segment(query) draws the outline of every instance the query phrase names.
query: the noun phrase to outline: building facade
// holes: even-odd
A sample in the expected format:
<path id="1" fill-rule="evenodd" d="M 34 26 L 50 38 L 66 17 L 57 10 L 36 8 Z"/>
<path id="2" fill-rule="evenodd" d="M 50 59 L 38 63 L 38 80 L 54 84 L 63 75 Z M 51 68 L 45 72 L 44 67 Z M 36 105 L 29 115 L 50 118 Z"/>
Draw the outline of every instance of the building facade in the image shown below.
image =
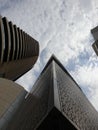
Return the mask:
<path id="1" fill-rule="evenodd" d="M 48 62 L 37 80 L 30 93 L 26 97 L 26 98 L 20 107 L 20 108 L 14 117 L 10 122 L 7 128 L 7 129 L 12 130 L 57 130 L 98 130 L 98 113 L 91 104 L 86 97 L 79 86 L 63 66 L 57 59 L 55 56 L 52 56 Z"/>
<path id="2" fill-rule="evenodd" d="M 7 127 L 7 126 L 14 117 L 14 114 L 17 113 L 18 109 L 22 103 L 25 99 L 25 95 L 27 94 L 26 90 L 23 90 L 25 89 L 21 86 L 17 84 L 12 81 L 2 78 L 0 78 L 0 130 L 8 130 Z"/>
<path id="3" fill-rule="evenodd" d="M 98 56 L 98 26 L 94 28 L 91 30 L 91 32 L 92 34 L 95 40 L 95 41 L 92 45 L 93 48 L 97 56 Z"/>
<path id="4" fill-rule="evenodd" d="M 39 53 L 39 46 L 38 42 L 22 30 L 11 22 L 12 21 L 8 21 L 6 17 L 1 17 L 0 15 L 0 77 L 4 77 L 9 79 L 14 80 L 18 78 L 32 68 L 36 61 L 38 57 Z"/>

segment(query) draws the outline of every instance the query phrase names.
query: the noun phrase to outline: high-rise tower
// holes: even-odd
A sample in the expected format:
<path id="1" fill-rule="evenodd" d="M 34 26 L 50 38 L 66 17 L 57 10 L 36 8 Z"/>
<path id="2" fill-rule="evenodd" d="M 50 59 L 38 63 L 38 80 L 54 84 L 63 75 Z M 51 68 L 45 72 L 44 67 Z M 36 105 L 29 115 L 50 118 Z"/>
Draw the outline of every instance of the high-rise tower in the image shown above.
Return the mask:
<path id="1" fill-rule="evenodd" d="M 97 112 L 91 104 L 83 93 L 81 89 L 71 76 L 63 66 L 57 59 L 55 56 L 52 56 L 46 65 L 36 82 L 32 89 L 31 93 L 27 96 L 24 102 L 20 107 L 20 108 L 14 118 L 9 124 L 8 129 L 11 130 L 62 130 L 97 130 L 98 128 L 98 114 Z"/>
<path id="2" fill-rule="evenodd" d="M 11 80 L 15 80 L 16 79 L 25 73 L 32 68 L 36 61 L 38 57 L 39 53 L 39 45 L 37 41 L 33 39 L 33 38 L 23 31 L 18 27 L 11 22 L 11 21 L 9 22 L 6 17 L 3 17 L 3 19 L 0 15 L 0 130 L 8 130 L 7 126 L 8 127 L 11 121 L 12 120 L 14 119 L 14 115 L 17 114 L 18 110 L 25 100 L 25 95 L 26 97 L 27 92 L 23 87 L 17 84 L 12 81 Z M 11 79 L 9 80 L 7 79 Z M 16 121 L 17 123 L 17 120 Z"/>
<path id="3" fill-rule="evenodd" d="M 0 15 L 0 77 L 4 77 L 9 79 L 14 80 L 16 79 L 25 73 L 32 68 L 36 61 L 38 57 L 39 53 L 39 45 L 37 41 L 33 39 L 33 38 L 23 31 L 18 27 L 15 25 L 13 25 L 11 21 L 9 22 L 6 17 L 3 17 L 3 19 Z"/>

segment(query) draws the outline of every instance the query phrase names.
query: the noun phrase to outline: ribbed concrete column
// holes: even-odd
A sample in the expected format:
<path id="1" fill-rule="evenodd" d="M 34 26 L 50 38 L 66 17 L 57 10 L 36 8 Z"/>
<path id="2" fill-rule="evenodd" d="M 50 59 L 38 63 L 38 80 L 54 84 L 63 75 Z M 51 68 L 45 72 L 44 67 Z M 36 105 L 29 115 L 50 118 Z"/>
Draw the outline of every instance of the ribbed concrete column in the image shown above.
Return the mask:
<path id="1" fill-rule="evenodd" d="M 15 35 L 14 28 L 12 22 L 9 22 L 10 33 L 11 45 L 10 56 L 10 60 L 9 58 L 10 62 L 12 60 L 14 60 L 15 50 Z"/>
<path id="2" fill-rule="evenodd" d="M 0 61 L 2 64 L 4 55 L 5 43 L 5 37 L 4 28 L 2 20 L 2 17 L 0 15 Z"/>
<path id="3" fill-rule="evenodd" d="M 21 33 L 22 41 L 22 49 L 21 58 L 23 58 L 23 51 L 24 53 L 23 49 L 24 51 L 23 42 L 24 42 L 23 31 L 21 29 Z"/>
<path id="4" fill-rule="evenodd" d="M 16 59 L 18 59 L 19 49 L 19 38 L 18 31 L 16 25 L 14 25 L 15 29 L 16 39 L 16 47 L 17 45 L 16 50 Z"/>
<path id="5" fill-rule="evenodd" d="M 25 32 L 23 30 L 23 57 L 25 57 Z"/>
<path id="6" fill-rule="evenodd" d="M 18 59 L 20 59 L 21 47 L 21 40 L 20 31 L 19 27 L 17 28 L 19 40 L 19 50 L 18 55 Z"/>
<path id="7" fill-rule="evenodd" d="M 5 42 L 4 55 L 4 60 L 3 58 L 4 62 L 9 61 L 9 59 L 11 47 L 10 35 L 10 31 L 8 22 L 5 16 L 3 19 L 2 17 L 4 29 L 5 37 Z"/>
<path id="8" fill-rule="evenodd" d="M 19 30 L 20 36 L 20 42 L 21 46 L 20 53 L 20 58 L 21 60 L 22 52 L 22 36 L 21 29 Z"/>
<path id="9" fill-rule="evenodd" d="M 25 32 L 25 57 L 27 57 L 27 34 Z"/>

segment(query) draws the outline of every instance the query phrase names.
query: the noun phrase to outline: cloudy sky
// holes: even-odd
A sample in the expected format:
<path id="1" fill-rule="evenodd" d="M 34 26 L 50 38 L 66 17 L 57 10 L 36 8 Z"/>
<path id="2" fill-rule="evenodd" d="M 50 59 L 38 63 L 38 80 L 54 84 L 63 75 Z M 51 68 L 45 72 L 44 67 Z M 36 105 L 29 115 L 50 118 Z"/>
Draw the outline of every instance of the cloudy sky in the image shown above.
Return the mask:
<path id="1" fill-rule="evenodd" d="M 80 86 L 90 101 L 98 111 L 98 59 L 92 48 L 92 44 L 94 41 L 93 37 L 91 34 L 90 30 L 96 26 L 98 25 L 98 0 L 0 0 L 0 15 L 5 16 L 14 23 L 38 41 L 39 41 L 40 47 L 40 55 L 38 60 L 36 64 L 33 69 L 28 72 L 27 74 L 20 78 L 17 82 L 22 85 L 27 89 L 25 90 L 30 90 L 32 87 L 34 83 L 37 78 L 48 60 L 50 56 L 54 53 L 56 56 L 74 78 Z"/>

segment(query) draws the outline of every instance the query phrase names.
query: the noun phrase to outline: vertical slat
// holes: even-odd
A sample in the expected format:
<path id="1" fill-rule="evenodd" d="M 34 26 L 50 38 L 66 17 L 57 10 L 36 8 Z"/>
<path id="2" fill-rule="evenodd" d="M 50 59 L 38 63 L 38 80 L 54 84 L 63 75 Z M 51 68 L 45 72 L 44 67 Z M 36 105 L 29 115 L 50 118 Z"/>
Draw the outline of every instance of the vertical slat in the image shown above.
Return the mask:
<path id="1" fill-rule="evenodd" d="M 9 57 L 11 48 L 11 44 L 9 43 L 11 43 L 10 38 L 10 31 L 8 22 L 6 18 L 7 17 L 4 17 L 2 18 L 4 27 L 5 39 L 5 46 L 4 51 L 5 49 L 4 54 L 3 61 L 5 62 L 9 61 Z"/>
<path id="2" fill-rule="evenodd" d="M 16 26 L 15 24 L 15 28 L 16 38 L 16 47 L 17 45 L 16 49 L 17 47 L 16 54 L 16 61 L 18 59 L 19 49 L 19 38 L 18 31 Z"/>
<path id="3" fill-rule="evenodd" d="M 25 56 L 25 32 L 23 30 L 23 59 Z"/>
<path id="4" fill-rule="evenodd" d="M 11 45 L 10 56 L 10 60 L 9 58 L 10 62 L 12 60 L 14 60 L 15 47 L 15 34 L 13 25 L 11 21 L 9 23 L 10 33 Z"/>
<path id="5" fill-rule="evenodd" d="M 20 54 L 19 58 L 21 59 L 22 51 L 22 37 L 21 30 L 19 28 L 20 40 Z"/>
<path id="6" fill-rule="evenodd" d="M 20 30 L 21 40 L 21 49 L 20 58 L 22 58 L 23 54 L 23 34 L 22 30 Z"/>
<path id="7" fill-rule="evenodd" d="M 5 37 L 4 28 L 2 20 L 2 17 L 0 15 L 0 63 L 3 63 L 3 59 L 5 46 Z"/>

